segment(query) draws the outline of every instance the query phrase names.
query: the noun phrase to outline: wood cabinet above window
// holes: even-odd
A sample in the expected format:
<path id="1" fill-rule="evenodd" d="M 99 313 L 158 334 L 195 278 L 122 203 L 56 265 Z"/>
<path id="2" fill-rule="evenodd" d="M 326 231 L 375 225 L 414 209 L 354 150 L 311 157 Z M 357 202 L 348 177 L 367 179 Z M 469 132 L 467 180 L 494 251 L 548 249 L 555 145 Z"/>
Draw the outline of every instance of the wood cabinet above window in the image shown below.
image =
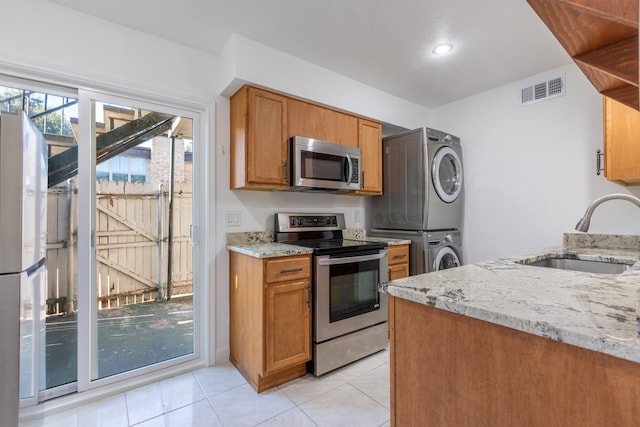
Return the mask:
<path id="1" fill-rule="evenodd" d="M 594 86 L 600 93 L 640 111 L 638 53 L 638 0 L 526 0 L 535 11 Z"/>

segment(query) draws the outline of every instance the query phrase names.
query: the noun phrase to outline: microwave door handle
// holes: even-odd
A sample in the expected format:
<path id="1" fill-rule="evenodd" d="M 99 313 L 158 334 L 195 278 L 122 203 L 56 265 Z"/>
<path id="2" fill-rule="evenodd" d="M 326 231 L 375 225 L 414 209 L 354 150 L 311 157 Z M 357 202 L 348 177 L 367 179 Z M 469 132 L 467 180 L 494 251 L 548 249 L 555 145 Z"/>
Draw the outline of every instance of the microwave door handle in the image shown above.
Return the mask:
<path id="1" fill-rule="evenodd" d="M 351 184 L 352 182 L 353 173 L 352 172 L 352 160 L 349 154 L 347 154 L 346 157 L 347 162 L 346 164 L 348 169 L 346 175 L 346 180 L 347 184 Z"/>
<path id="2" fill-rule="evenodd" d="M 347 264 L 368 261 L 381 259 L 387 256 L 387 252 L 380 253 L 371 255 L 358 256 L 348 257 L 332 258 L 318 259 L 317 261 L 318 265 L 325 266 L 330 265 Z"/>

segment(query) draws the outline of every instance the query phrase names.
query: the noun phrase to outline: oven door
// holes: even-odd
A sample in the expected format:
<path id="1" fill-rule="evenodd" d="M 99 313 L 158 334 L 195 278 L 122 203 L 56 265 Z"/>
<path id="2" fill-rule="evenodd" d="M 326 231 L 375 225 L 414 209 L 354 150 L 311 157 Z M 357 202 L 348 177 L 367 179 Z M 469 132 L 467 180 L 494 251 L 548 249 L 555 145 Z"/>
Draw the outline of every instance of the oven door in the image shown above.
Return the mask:
<path id="1" fill-rule="evenodd" d="M 315 256 L 315 260 L 314 313 L 315 324 L 314 331 L 314 342 L 318 343 L 374 325 L 387 321 L 388 315 L 387 295 L 378 291 L 378 283 L 388 281 L 388 264 L 387 249 L 366 253 L 360 252 L 348 254 Z"/>

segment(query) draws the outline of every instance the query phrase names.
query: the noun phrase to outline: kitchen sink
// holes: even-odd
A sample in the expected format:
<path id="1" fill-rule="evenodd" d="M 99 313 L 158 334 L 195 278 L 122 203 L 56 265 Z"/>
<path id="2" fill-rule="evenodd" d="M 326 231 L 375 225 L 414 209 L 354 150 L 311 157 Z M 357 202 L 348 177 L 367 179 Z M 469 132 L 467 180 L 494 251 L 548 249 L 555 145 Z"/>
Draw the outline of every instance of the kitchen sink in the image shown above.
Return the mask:
<path id="1" fill-rule="evenodd" d="M 618 274 L 622 273 L 630 268 L 632 264 L 628 263 L 613 261 L 588 260 L 571 258 L 555 257 L 550 257 L 533 261 L 530 259 L 516 261 L 521 264 L 539 267 L 551 268 L 584 272 L 604 274 Z"/>

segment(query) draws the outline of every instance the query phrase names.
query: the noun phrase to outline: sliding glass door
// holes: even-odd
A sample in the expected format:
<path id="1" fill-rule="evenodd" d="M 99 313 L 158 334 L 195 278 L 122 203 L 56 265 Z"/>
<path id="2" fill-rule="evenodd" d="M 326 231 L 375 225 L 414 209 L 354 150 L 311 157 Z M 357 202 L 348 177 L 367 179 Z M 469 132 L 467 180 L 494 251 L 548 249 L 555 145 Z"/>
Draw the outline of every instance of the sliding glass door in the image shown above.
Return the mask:
<path id="1" fill-rule="evenodd" d="M 79 227 L 91 236 L 85 243 L 85 251 L 81 247 L 80 273 L 87 285 L 79 293 L 79 300 L 87 305 L 86 314 L 80 318 L 80 372 L 89 373 L 80 383 L 80 389 L 151 370 L 197 356 L 196 338 L 197 324 L 193 301 L 198 289 L 194 285 L 192 244 L 190 236 L 193 219 L 193 118 L 179 111 L 102 94 L 82 92 L 80 97 L 81 109 L 80 120 L 88 120 L 87 124 L 79 126 L 79 134 L 92 138 L 80 152 L 79 181 L 92 183 L 79 196 L 81 208 Z"/>
<path id="2" fill-rule="evenodd" d="M 20 310 L 20 388 L 21 406 L 32 406 L 44 400 L 158 370 L 199 357 L 200 333 L 197 303 L 203 276 L 196 271 L 203 248 L 195 244 L 193 237 L 205 198 L 198 198 L 201 165 L 194 166 L 194 152 L 201 148 L 198 113 L 100 93 L 72 89 L 0 76 L 0 114 L 24 110 L 46 138 L 48 152 L 47 233 L 46 267 L 41 285 L 23 288 Z"/>

